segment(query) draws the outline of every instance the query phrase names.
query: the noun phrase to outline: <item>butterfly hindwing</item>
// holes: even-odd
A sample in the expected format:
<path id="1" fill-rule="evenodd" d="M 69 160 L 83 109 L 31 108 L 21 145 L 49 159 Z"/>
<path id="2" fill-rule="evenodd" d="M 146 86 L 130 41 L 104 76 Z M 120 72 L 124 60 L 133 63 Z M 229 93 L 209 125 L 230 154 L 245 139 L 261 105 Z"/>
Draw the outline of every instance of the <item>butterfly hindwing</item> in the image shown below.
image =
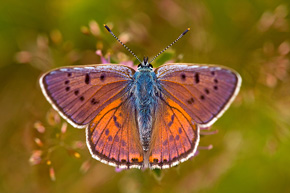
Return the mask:
<path id="1" fill-rule="evenodd" d="M 191 117 L 177 104 L 169 98 L 160 98 L 158 103 L 157 114 L 156 120 L 153 129 L 152 144 L 149 156 L 149 160 L 150 168 L 168 168 L 176 165 L 179 163 L 184 161 L 193 156 L 196 151 L 199 141 L 199 127 L 194 123 L 192 121 Z"/>
<path id="2" fill-rule="evenodd" d="M 141 168 L 143 165 L 143 154 L 141 145 L 139 139 L 138 132 L 136 124 L 136 113 L 135 113 L 132 101 L 129 98 L 124 101 L 121 99 L 116 100 L 101 111 L 96 117 L 89 125 L 87 129 L 87 143 L 91 153 L 93 157 L 105 163 L 121 168 Z"/>
<path id="3" fill-rule="evenodd" d="M 241 79 L 238 73 L 223 67 L 209 65 L 205 65 L 176 63 L 172 64 L 163 65 L 155 70 L 160 85 L 164 94 L 170 98 L 183 109 L 187 112 L 187 113 L 194 121 L 194 122 L 203 126 L 210 126 L 226 110 L 237 94 L 241 83 Z"/>
<path id="4" fill-rule="evenodd" d="M 94 66 L 76 67 L 66 67 L 57 69 L 49 72 L 43 75 L 40 80 L 40 84 L 43 92 L 47 99 L 60 114 L 74 126 L 80 128 L 84 127 L 106 106 L 126 93 L 130 83 L 132 82 L 132 77 L 135 71 L 128 67 L 120 65 L 92 65 Z"/>

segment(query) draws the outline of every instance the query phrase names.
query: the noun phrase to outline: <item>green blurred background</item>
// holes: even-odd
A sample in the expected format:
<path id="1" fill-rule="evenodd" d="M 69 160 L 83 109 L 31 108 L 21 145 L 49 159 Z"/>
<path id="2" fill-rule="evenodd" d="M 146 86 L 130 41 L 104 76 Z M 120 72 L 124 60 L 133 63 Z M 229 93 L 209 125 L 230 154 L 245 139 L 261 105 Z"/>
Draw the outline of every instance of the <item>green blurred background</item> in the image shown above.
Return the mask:
<path id="1" fill-rule="evenodd" d="M 2 0 L 0 8 L 0 150 L 0 192 L 161 192 L 290 192 L 290 129 L 290 72 L 289 68 L 290 43 L 289 0 L 243 0 L 239 1 L 221 0 L 188 1 L 182 0 L 139 1 L 135 0 L 108 0 L 104 1 L 92 0 L 83 1 L 79 0 L 25 0 Z M 85 144 L 85 131 L 68 126 L 65 131 L 65 121 L 59 118 L 45 99 L 40 90 L 38 79 L 43 72 L 59 66 L 101 63 L 100 57 L 94 53 L 99 48 L 106 57 L 110 54 L 112 62 L 135 60 L 125 49 L 121 47 L 103 27 L 104 23 L 108 24 L 119 37 L 141 58 L 145 56 L 153 56 L 179 36 L 189 26 L 191 31 L 152 65 L 156 67 L 168 59 L 185 62 L 221 64 L 233 68 L 241 74 L 243 81 L 240 93 L 230 109 L 212 127 L 213 131 L 218 130 L 218 134 L 201 137 L 200 146 L 214 145 L 213 150 L 199 150 L 199 155 L 174 168 L 161 171 L 140 170 L 134 169 L 117 173 L 114 168 L 92 159 Z"/>

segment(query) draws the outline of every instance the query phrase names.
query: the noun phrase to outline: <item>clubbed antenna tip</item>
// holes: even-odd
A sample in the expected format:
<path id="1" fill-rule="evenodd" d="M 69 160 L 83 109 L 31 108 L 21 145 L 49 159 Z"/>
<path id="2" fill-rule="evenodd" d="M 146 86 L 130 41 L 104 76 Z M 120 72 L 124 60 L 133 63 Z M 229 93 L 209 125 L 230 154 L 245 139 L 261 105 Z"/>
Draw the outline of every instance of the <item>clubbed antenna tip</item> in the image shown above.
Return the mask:
<path id="1" fill-rule="evenodd" d="M 164 49 L 155 56 L 149 63 L 151 63 L 153 61 L 161 54 L 169 48 L 174 44 L 187 33 L 190 29 L 191 28 L 187 28 L 179 37 Z"/>
<path id="2" fill-rule="evenodd" d="M 190 31 L 190 28 L 188 28 L 181 34 L 184 35 L 189 31 Z"/>
<path id="3" fill-rule="evenodd" d="M 109 32 L 111 32 L 111 30 L 105 23 L 104 26 L 107 30 Z"/>
<path id="4" fill-rule="evenodd" d="M 121 43 L 121 39 L 120 41 L 116 35 L 115 37 L 115 35 L 111 30 L 105 23 L 104 26 L 107 30 L 110 34 L 111 33 L 112 36 L 123 46 L 137 59 L 140 63 L 142 63 L 140 59 L 126 46 L 122 41 Z"/>

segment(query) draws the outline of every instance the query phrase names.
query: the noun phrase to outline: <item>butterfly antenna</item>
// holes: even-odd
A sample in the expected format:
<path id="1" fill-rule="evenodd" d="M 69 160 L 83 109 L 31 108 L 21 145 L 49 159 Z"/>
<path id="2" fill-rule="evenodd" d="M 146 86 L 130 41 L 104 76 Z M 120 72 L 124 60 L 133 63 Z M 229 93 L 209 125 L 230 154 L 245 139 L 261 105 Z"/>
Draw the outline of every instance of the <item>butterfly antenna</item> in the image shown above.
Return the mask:
<path id="1" fill-rule="evenodd" d="M 122 45 L 137 59 L 140 63 L 142 63 L 140 59 L 132 52 L 134 51 L 132 51 L 122 42 L 118 38 L 105 23 L 104 26 L 107 30 L 110 34 L 111 33 L 112 36 Z"/>
<path id="2" fill-rule="evenodd" d="M 155 56 L 149 63 L 151 63 L 153 61 L 161 54 L 169 48 L 174 44 L 186 34 L 190 29 L 191 28 L 187 28 L 179 37 L 164 49 Z"/>

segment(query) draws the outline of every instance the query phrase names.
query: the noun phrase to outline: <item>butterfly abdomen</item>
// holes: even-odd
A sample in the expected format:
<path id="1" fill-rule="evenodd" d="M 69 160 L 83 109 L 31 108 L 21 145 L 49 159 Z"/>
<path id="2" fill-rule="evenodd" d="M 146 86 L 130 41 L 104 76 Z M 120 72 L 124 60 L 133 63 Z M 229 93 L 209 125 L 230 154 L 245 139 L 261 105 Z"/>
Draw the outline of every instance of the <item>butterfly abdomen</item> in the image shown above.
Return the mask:
<path id="1" fill-rule="evenodd" d="M 156 104 L 155 87 L 155 74 L 150 71 L 143 71 L 141 70 L 140 72 L 136 72 L 135 77 L 136 83 L 135 92 L 137 112 L 137 118 L 139 133 L 140 140 L 144 151 L 148 151 L 150 146 L 152 130 L 153 121 L 155 116 L 156 107 L 157 103 Z"/>

